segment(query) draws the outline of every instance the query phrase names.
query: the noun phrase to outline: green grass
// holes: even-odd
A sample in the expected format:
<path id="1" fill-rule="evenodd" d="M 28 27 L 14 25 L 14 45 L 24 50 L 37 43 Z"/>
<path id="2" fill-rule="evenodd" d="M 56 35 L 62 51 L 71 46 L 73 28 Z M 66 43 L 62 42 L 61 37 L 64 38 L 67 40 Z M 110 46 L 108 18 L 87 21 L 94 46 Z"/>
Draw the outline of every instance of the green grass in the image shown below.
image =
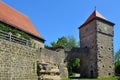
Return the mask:
<path id="1" fill-rule="evenodd" d="M 63 80 L 72 80 L 68 78 L 63 78 L 65 79 L 60 79 Z"/>
<path id="2" fill-rule="evenodd" d="M 78 79 L 81 80 L 118 80 L 118 78 L 114 77 L 112 78 L 98 78 L 92 79 L 88 78 L 84 79 L 86 78 L 82 79 Z"/>
<path id="3" fill-rule="evenodd" d="M 71 73 L 73 74 L 69 77 L 75 77 L 75 73 Z"/>
<path id="4" fill-rule="evenodd" d="M 82 78 L 78 80 L 118 80 L 118 78 L 117 77 L 114 77 L 110 78 L 92 78 L 94 79 L 90 78 Z M 69 78 L 65 78 L 67 79 L 60 79 L 63 80 L 73 80 Z"/>

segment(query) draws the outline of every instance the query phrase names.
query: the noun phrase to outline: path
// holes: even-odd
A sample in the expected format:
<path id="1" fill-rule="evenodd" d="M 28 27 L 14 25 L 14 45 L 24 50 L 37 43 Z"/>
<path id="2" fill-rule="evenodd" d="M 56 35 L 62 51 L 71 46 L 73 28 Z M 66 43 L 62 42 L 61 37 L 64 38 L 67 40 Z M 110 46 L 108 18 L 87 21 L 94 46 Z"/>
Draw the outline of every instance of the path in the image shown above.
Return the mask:
<path id="1" fill-rule="evenodd" d="M 78 80 L 80 76 L 80 74 L 76 73 L 74 78 L 71 79 L 73 80 Z"/>

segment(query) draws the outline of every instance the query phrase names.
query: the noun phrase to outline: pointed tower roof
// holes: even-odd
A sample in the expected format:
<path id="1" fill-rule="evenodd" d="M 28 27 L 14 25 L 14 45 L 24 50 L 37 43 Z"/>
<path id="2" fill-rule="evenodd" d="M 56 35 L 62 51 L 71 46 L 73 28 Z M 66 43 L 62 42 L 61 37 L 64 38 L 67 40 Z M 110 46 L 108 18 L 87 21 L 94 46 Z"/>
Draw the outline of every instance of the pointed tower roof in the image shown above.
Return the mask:
<path id="1" fill-rule="evenodd" d="M 25 32 L 42 40 L 44 40 L 42 36 L 41 35 L 37 30 L 28 17 L 16 10 L 8 5 L 1 1 L 0 2 L 0 21 L 8 24 Z"/>
<path id="2" fill-rule="evenodd" d="M 86 25 L 93 20 L 97 18 L 101 19 L 110 23 L 115 24 L 109 21 L 101 14 L 95 9 L 91 15 L 89 17 L 84 23 L 83 25 L 79 27 L 79 28 L 85 25 Z"/>

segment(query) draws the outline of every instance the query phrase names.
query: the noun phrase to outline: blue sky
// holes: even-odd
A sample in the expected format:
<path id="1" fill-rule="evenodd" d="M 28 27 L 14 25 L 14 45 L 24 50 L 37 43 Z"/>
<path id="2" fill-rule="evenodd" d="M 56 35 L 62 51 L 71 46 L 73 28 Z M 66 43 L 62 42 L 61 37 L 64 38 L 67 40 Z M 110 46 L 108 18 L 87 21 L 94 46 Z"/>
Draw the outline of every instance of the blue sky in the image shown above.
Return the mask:
<path id="1" fill-rule="evenodd" d="M 46 40 L 46 43 L 44 44 L 50 45 L 50 42 L 55 41 L 60 37 L 63 36 L 73 35 L 77 40 L 78 42 L 79 38 L 79 33 L 78 28 L 89 16 L 93 11 L 95 6 L 96 6 L 97 10 L 105 17 L 109 20 L 115 23 L 114 30 L 115 33 L 114 38 L 114 50 L 115 52 L 119 50 L 120 48 L 120 8 L 120 0 L 114 0 L 116 1 L 110 0 L 3 0 L 3 1 L 11 6 L 29 17 L 38 30 Z"/>

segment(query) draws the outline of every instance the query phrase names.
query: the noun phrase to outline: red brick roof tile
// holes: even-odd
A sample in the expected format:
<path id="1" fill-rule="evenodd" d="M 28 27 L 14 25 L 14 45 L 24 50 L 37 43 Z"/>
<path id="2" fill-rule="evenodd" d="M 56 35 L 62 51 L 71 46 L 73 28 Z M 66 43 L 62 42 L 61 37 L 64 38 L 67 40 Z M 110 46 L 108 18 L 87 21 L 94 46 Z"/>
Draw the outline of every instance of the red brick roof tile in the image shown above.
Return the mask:
<path id="1" fill-rule="evenodd" d="M 27 33 L 28 33 L 41 39 L 44 40 L 40 34 L 32 23 L 28 17 L 18 11 L 4 3 L 5 2 L 0 1 L 0 21 L 6 22 L 7 23 L 13 26 L 14 27 L 15 27 L 26 32 Z"/>

